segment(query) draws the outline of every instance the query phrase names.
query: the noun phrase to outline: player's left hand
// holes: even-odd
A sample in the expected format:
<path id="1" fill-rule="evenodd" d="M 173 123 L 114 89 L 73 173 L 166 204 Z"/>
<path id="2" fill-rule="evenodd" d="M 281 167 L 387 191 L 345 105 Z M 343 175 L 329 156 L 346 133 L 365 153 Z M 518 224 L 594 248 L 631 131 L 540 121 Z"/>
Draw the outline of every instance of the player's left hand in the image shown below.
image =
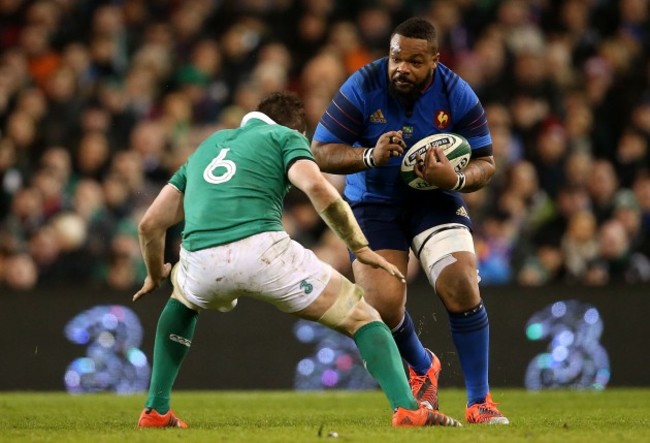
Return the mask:
<path id="1" fill-rule="evenodd" d="M 171 271 L 172 267 L 171 263 L 164 263 L 161 277 L 156 279 L 148 274 L 145 279 L 144 283 L 141 289 L 135 293 L 133 297 L 133 301 L 136 301 L 145 295 L 149 294 L 158 288 L 162 282 L 168 277 Z"/>
<path id="2" fill-rule="evenodd" d="M 451 189 L 457 184 L 458 176 L 449 160 L 444 153 L 442 148 L 435 147 L 428 150 L 423 158 L 418 154 L 416 157 L 416 164 L 414 168 L 415 174 L 431 185 L 444 189 Z"/>
<path id="3" fill-rule="evenodd" d="M 404 275 L 399 270 L 396 266 L 389 262 L 384 258 L 366 246 L 354 252 L 358 260 L 362 263 L 373 267 L 374 268 L 381 268 L 404 283 L 406 282 Z"/>

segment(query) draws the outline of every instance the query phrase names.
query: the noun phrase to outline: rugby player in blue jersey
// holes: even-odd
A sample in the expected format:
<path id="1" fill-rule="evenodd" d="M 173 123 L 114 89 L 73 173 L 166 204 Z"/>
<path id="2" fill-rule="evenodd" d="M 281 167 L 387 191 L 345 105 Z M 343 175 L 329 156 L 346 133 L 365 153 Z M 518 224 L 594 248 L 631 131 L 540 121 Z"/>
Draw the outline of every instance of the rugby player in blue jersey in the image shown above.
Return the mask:
<path id="1" fill-rule="evenodd" d="M 389 56 L 370 63 L 351 75 L 337 93 L 319 122 L 312 141 L 312 150 L 322 171 L 347 175 L 345 194 L 372 248 L 406 273 L 410 247 L 419 260 L 434 290 L 448 311 L 452 336 L 464 374 L 467 393 L 466 419 L 470 423 L 509 424 L 508 420 L 497 408 L 490 395 L 488 382 L 489 330 L 488 316 L 480 295 L 476 258 L 471 231 L 472 224 L 460 192 L 473 192 L 487 185 L 495 171 L 491 139 L 484 110 L 476 94 L 464 80 L 440 62 L 435 27 L 425 19 L 415 17 L 400 23 L 391 34 Z M 355 279 L 365 290 L 366 298 L 379 312 L 391 330 L 402 356 L 409 363 L 410 385 L 416 398 L 438 408 L 437 384 L 441 365 L 439 359 L 422 345 L 417 336 L 412 319 L 405 310 L 406 290 L 405 284 L 378 270 L 365 266 L 355 260 L 352 265 Z M 440 148 L 431 149 L 418 165 L 416 174 L 438 189 L 424 191 L 408 187 L 400 178 L 400 163 L 406 149 L 425 136 L 447 132 L 462 134 L 472 146 L 472 158 L 462 173 L 456 173 Z"/>

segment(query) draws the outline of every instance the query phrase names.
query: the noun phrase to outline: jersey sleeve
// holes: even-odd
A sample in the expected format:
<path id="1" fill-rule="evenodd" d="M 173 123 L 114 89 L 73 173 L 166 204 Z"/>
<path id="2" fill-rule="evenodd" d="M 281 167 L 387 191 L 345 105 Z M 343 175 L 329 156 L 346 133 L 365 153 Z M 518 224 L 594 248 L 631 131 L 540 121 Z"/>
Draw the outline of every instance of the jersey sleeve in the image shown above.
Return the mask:
<path id="1" fill-rule="evenodd" d="M 454 96 L 451 97 L 452 101 L 456 107 L 455 113 L 461 116 L 460 120 L 455 123 L 454 131 L 467 139 L 473 151 L 473 155 L 478 156 L 487 156 L 492 154 L 492 141 L 488 125 L 485 111 L 476 94 L 468 84 L 464 80 L 460 79 L 460 83 L 454 90 Z"/>
<path id="2" fill-rule="evenodd" d="M 186 183 L 186 177 L 187 161 L 178 169 L 170 179 L 168 183 L 174 187 L 182 193 L 186 192 L 185 191 Z"/>
<path id="3" fill-rule="evenodd" d="M 364 106 L 365 100 L 361 84 L 362 80 L 360 72 L 358 71 L 349 77 L 339 90 L 330 103 L 326 111 L 320 120 L 313 137 L 317 141 L 325 143 L 344 143 L 352 145 L 358 140 L 363 131 L 365 121 L 364 114 Z"/>
<path id="4" fill-rule="evenodd" d="M 311 151 L 308 139 L 303 135 L 294 130 L 289 130 L 284 138 L 283 149 L 283 159 L 285 172 L 288 171 L 292 164 L 296 161 L 302 159 L 308 159 L 314 161 L 313 153 Z"/>

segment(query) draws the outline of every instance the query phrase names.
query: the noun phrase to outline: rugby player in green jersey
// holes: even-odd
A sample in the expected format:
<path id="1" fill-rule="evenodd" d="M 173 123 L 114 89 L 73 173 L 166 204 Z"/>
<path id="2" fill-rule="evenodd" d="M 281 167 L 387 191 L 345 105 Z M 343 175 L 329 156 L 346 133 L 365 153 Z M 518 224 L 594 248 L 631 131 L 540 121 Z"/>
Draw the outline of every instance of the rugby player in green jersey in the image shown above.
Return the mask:
<path id="1" fill-rule="evenodd" d="M 247 296 L 270 303 L 284 312 L 318 322 L 353 338 L 368 370 L 383 389 L 393 411 L 392 426 L 460 426 L 459 422 L 415 400 L 408 384 L 398 351 L 390 332 L 376 311 L 363 299 L 363 290 L 288 236 L 282 225 L 283 200 L 291 184 L 303 191 L 326 223 L 345 243 L 361 263 L 384 270 L 400 280 L 404 278 L 396 267 L 371 250 L 347 203 L 321 173 L 313 158 L 305 132 L 306 125 L 303 103 L 293 94 L 277 92 L 263 98 L 256 111 L 245 115 L 239 128 L 218 131 L 206 138 L 164 187 L 144 215 L 139 225 L 140 244 L 148 274 L 141 289 L 132 298 L 136 300 L 153 291 L 170 275 L 173 286 L 172 294 L 160 316 L 155 339 L 152 377 L 146 403 L 138 421 L 138 427 L 188 427 L 170 409 L 171 390 L 181 365 L 191 345 L 199 312 L 208 308 L 225 312 L 235 308 L 238 297 Z M 179 263 L 174 268 L 163 260 L 166 229 L 185 220 Z"/>

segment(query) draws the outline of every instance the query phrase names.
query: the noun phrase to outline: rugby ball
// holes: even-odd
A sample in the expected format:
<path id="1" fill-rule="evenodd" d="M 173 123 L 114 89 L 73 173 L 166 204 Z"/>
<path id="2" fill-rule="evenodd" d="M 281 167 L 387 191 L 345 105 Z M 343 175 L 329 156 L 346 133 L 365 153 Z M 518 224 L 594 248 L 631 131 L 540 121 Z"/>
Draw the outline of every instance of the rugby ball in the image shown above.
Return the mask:
<path id="1" fill-rule="evenodd" d="M 415 174 L 414 167 L 417 162 L 416 155 L 419 153 L 422 159 L 431 147 L 441 147 L 446 156 L 454 168 L 456 172 L 460 172 L 466 167 L 470 160 L 471 156 L 471 147 L 468 142 L 463 136 L 452 133 L 441 133 L 428 136 L 423 138 L 411 146 L 406 152 L 403 157 L 400 169 L 401 176 L 407 185 L 415 189 L 422 190 L 427 190 L 436 189 L 437 186 L 429 184 Z"/>

